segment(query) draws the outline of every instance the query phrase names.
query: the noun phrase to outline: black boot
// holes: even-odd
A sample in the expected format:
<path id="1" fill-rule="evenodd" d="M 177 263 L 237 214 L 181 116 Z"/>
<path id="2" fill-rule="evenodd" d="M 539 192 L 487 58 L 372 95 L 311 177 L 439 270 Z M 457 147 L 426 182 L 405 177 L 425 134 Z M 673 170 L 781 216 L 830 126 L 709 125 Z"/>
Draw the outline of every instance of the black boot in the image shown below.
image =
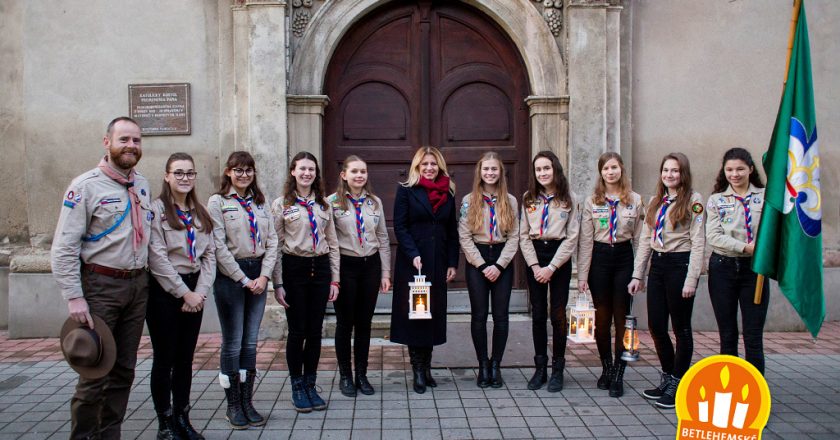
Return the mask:
<path id="1" fill-rule="evenodd" d="M 180 438 L 175 431 L 171 409 L 167 409 L 166 411 L 157 413 L 159 425 L 157 436 L 157 440 L 179 440 Z"/>
<path id="2" fill-rule="evenodd" d="M 602 368 L 602 373 L 597 382 L 597 388 L 603 390 L 609 389 L 611 381 L 611 376 L 613 367 L 612 358 L 601 358 Z"/>
<path id="3" fill-rule="evenodd" d="M 412 367 L 413 381 L 413 388 L 416 393 L 421 394 L 425 393 L 427 384 L 426 385 L 425 366 L 422 355 L 420 353 L 420 349 L 413 347 L 409 347 L 410 362 Z"/>
<path id="4" fill-rule="evenodd" d="M 204 440 L 204 437 L 195 430 L 189 419 L 189 412 L 190 408 L 188 405 L 182 408 L 175 408 L 173 415 L 176 433 L 184 440 Z"/>
<path id="5" fill-rule="evenodd" d="M 366 367 L 357 367 L 355 378 L 355 386 L 362 394 L 367 395 L 371 395 L 375 394 L 375 390 L 368 380 L 366 376 Z"/>
<path id="6" fill-rule="evenodd" d="M 665 390 L 664 389 L 663 395 L 654 403 L 657 407 L 665 409 L 673 409 L 675 406 L 675 396 L 681 379 L 676 377 L 672 375 L 669 375 Z"/>
<path id="7" fill-rule="evenodd" d="M 557 392 L 562 391 L 563 387 L 564 379 L 564 374 L 565 358 L 555 358 L 553 360 L 551 377 L 549 378 L 547 390 L 550 392 Z"/>
<path id="8" fill-rule="evenodd" d="M 535 367 L 535 371 L 532 377 L 529 381 L 527 386 L 529 390 L 537 390 L 541 388 L 546 383 L 547 379 L 547 356 L 542 355 L 538 355 L 534 357 Z"/>
<path id="9" fill-rule="evenodd" d="M 348 360 L 341 360 L 338 365 L 339 369 L 339 386 L 341 394 L 347 397 L 356 397 L 356 388 L 353 382 L 352 375 L 352 371 L 349 358 Z"/>
<path id="10" fill-rule="evenodd" d="M 487 388 L 490 384 L 490 362 L 486 359 L 479 359 L 478 373 L 476 382 L 477 386 L 481 388 Z"/>
<path id="11" fill-rule="evenodd" d="M 230 376 L 220 375 L 220 379 L 225 376 L 229 381 L 222 383 L 223 387 L 227 384 L 227 388 L 224 388 L 227 404 L 226 418 L 233 429 L 239 430 L 248 428 L 248 421 L 242 409 L 241 398 L 240 377 L 238 373 Z"/>
<path id="12" fill-rule="evenodd" d="M 247 370 L 246 375 L 245 382 L 240 383 L 242 402 L 242 408 L 250 426 L 262 426 L 266 424 L 267 420 L 253 407 L 252 398 L 256 375 L 256 370 Z M 240 370 L 240 372 L 245 371 L 245 370 Z"/>
<path id="13" fill-rule="evenodd" d="M 624 391 L 623 388 L 623 375 L 627 364 L 626 361 L 620 360 L 615 363 L 614 368 L 614 374 L 613 374 L 609 389 L 609 393 L 610 397 L 621 397 Z"/>
<path id="14" fill-rule="evenodd" d="M 490 361 L 490 386 L 494 388 L 499 388 L 503 386 L 504 382 L 501 375 L 500 365 L 500 361 L 494 359 Z"/>
<path id="15" fill-rule="evenodd" d="M 427 347 L 423 349 L 424 351 L 423 359 L 424 361 L 424 371 L 425 379 L 427 386 L 432 387 L 437 387 L 437 384 L 432 374 L 431 370 L 431 366 L 433 347 Z"/>

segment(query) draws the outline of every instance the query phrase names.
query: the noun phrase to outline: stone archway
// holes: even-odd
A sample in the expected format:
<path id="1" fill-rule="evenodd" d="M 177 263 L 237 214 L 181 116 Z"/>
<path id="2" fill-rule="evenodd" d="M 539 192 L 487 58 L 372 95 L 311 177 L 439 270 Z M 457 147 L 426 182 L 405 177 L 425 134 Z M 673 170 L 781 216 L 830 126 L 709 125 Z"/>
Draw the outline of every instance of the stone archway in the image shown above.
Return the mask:
<path id="1" fill-rule="evenodd" d="M 467 4 L 479 9 L 492 19 L 506 32 L 519 51 L 526 66 L 528 78 L 533 95 L 526 99 L 530 115 L 531 153 L 549 147 L 555 150 L 561 158 L 568 158 L 568 101 L 565 66 L 558 46 L 539 12 L 526 0 L 462 0 Z M 313 17 L 297 48 L 288 74 L 290 79 L 287 96 L 289 141 L 289 155 L 304 150 L 321 153 L 322 149 L 322 128 L 323 110 L 330 100 L 323 93 L 324 82 L 329 61 L 342 38 L 354 23 L 389 0 L 343 0 L 326 2 Z"/>

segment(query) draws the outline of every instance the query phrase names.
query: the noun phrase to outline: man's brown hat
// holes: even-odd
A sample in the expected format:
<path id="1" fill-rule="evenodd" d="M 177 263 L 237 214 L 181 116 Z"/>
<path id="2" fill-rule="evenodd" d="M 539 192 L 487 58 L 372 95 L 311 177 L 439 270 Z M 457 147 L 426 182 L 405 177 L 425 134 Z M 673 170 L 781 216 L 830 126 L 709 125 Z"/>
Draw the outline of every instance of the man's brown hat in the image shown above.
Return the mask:
<path id="1" fill-rule="evenodd" d="M 91 315 L 94 322 L 94 327 L 92 331 L 87 324 L 82 324 L 69 317 L 62 327 L 60 338 L 61 346 L 65 359 L 70 366 L 83 377 L 89 379 L 98 379 L 108 374 L 113 367 L 116 359 L 116 344 L 113 336 L 105 321 L 95 315 Z"/>

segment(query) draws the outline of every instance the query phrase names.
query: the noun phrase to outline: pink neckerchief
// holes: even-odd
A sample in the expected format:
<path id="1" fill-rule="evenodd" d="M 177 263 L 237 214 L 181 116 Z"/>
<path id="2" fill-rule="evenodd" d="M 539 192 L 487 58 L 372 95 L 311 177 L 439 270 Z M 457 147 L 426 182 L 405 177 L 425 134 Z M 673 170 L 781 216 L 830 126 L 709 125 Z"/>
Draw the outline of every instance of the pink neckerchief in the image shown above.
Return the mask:
<path id="1" fill-rule="evenodd" d="M 128 179 L 122 175 L 111 166 L 108 161 L 107 156 L 104 156 L 97 167 L 107 176 L 118 183 L 125 186 L 129 195 L 131 204 L 131 221 L 134 232 L 133 241 L 133 246 L 136 251 L 144 238 L 144 233 L 142 219 L 142 210 L 140 204 L 140 199 L 135 190 L 134 186 L 136 173 L 133 168 L 128 172 Z"/>

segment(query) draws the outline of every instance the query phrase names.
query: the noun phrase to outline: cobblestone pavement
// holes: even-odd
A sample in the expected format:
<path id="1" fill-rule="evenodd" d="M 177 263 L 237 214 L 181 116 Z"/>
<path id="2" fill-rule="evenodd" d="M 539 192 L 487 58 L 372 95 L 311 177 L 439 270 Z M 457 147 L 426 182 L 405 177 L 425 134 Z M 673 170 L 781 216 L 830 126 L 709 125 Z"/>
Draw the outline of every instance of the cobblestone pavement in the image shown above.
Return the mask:
<path id="1" fill-rule="evenodd" d="M 202 335 L 197 351 L 192 398 L 194 406 L 191 414 L 194 424 L 209 439 L 457 439 L 531 438 L 548 439 L 575 438 L 675 438 L 676 417 L 673 411 L 661 411 L 641 397 L 641 391 L 658 383 L 656 360 L 648 334 L 643 336 L 642 360 L 630 366 L 625 375 L 625 397 L 616 400 L 593 386 L 600 372 L 594 345 L 570 345 L 564 391 L 557 393 L 527 391 L 526 384 L 532 368 L 503 368 L 506 387 L 481 389 L 475 386 L 474 368 L 435 368 L 434 374 L 440 386 L 422 395 L 413 394 L 404 349 L 386 343 L 372 346 L 370 379 L 377 391 L 376 395 L 346 398 L 338 392 L 333 348 L 325 345 L 318 382 L 330 404 L 326 411 L 298 415 L 291 409 L 289 384 L 281 342 L 265 341 L 260 344 L 258 359 L 262 372 L 255 395 L 255 406 L 270 418 L 266 427 L 233 432 L 224 420 L 223 390 L 217 385 L 218 335 Z M 773 398 L 771 420 L 764 432 L 764 439 L 840 439 L 840 323 L 827 323 L 816 344 L 804 333 L 766 333 L 767 375 Z M 0 333 L 0 439 L 66 438 L 69 430 L 69 403 L 77 377 L 61 358 L 57 339 L 8 340 L 6 333 Z M 144 338 L 124 431 L 124 438 L 154 439 L 157 428 L 149 392 L 149 375 L 152 359 L 148 338 Z M 714 353 L 718 345 L 716 333 L 696 333 L 694 361 Z"/>

